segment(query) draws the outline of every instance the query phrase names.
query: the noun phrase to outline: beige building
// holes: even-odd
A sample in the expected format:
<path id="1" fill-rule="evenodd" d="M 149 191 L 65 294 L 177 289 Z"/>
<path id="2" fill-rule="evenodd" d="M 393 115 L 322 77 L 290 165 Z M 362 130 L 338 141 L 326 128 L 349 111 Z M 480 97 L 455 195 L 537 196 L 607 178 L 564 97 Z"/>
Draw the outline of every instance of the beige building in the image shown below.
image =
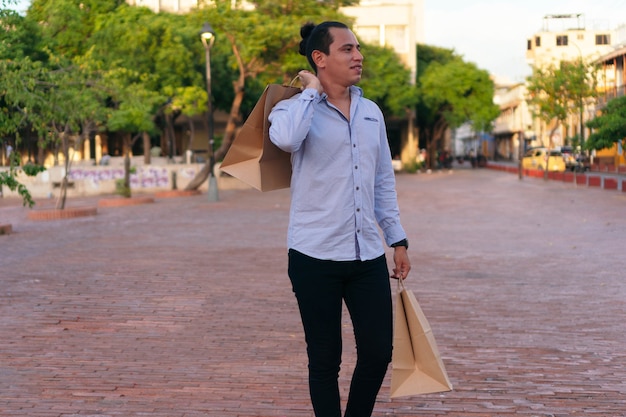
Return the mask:
<path id="1" fill-rule="evenodd" d="M 534 34 L 527 41 L 527 48 L 526 55 L 527 61 L 531 66 L 540 68 L 557 64 L 562 61 L 575 61 L 581 59 L 587 62 L 594 61 L 613 50 L 616 32 L 608 28 L 587 29 L 584 14 L 557 14 L 545 16 L 542 29 Z M 593 103 L 588 103 L 587 108 L 580 114 L 572 115 L 567 123 L 549 137 L 551 126 L 544 126 L 535 119 L 532 124 L 537 131 L 536 140 L 530 145 L 537 146 L 561 146 L 566 145 L 569 137 L 580 135 L 584 138 L 588 133 L 584 127 L 584 123 L 592 117 L 593 109 Z M 600 76 L 598 80 L 600 86 L 608 81 Z"/>
<path id="2" fill-rule="evenodd" d="M 533 116 L 526 100 L 527 92 L 524 82 L 513 84 L 494 80 L 495 86 L 494 103 L 500 107 L 500 114 L 494 123 L 491 135 L 482 135 L 472 130 L 471 125 L 464 125 L 454 131 L 455 151 L 457 155 L 467 154 L 470 149 L 483 154 L 489 159 L 517 161 L 520 153 L 530 146 L 563 146 L 568 138 L 580 133 L 581 119 L 580 115 L 572 116 L 566 125 L 549 138 L 550 126 L 546 126 Z M 562 61 L 572 61 L 582 59 L 588 62 L 596 60 L 614 49 L 613 43 L 616 37 L 615 32 L 606 28 L 587 29 L 583 14 L 561 14 L 544 16 L 542 29 L 533 34 L 527 41 L 526 59 L 530 66 L 539 68 L 558 64 Z M 583 114 L 584 122 L 593 116 L 593 107 L 590 103 L 589 109 Z"/>
<path id="3" fill-rule="evenodd" d="M 614 36 L 614 31 L 607 29 L 586 29 L 584 15 L 580 14 L 564 14 L 560 15 L 549 15 L 545 16 L 542 30 L 534 34 L 527 42 L 526 60 L 532 67 L 543 67 L 551 64 L 555 65 L 562 61 L 569 61 L 578 59 L 593 60 L 607 53 L 613 49 L 612 44 Z"/>
<path id="4" fill-rule="evenodd" d="M 417 43 L 424 43 L 423 0 L 361 0 L 358 6 L 342 7 L 342 12 L 355 18 L 354 30 L 358 37 L 364 42 L 392 48 L 399 56 L 402 61 L 411 71 L 411 77 L 409 82 L 414 83 L 417 70 Z M 399 156 L 403 163 L 408 164 L 414 161 L 417 155 L 418 142 L 417 131 L 414 124 L 415 118 L 414 111 L 410 111 L 405 119 L 399 120 L 387 120 L 387 125 L 390 143 L 394 156 Z"/>
<path id="5" fill-rule="evenodd" d="M 186 13 L 190 11 L 198 5 L 198 0 L 125 0 L 131 6 L 146 7 L 157 13 L 161 12 L 178 13 Z"/>
<path id="6" fill-rule="evenodd" d="M 162 12 L 177 13 L 188 13 L 194 8 L 198 7 L 199 1 L 197 0 L 126 0 L 126 3 L 132 6 L 147 7 L 156 13 Z M 240 2 L 242 9 L 248 9 L 253 7 L 254 5 L 244 0 Z M 210 0 L 205 2 L 210 4 Z M 232 0 L 232 4 L 236 1 Z"/>
<path id="7" fill-rule="evenodd" d="M 601 57 L 596 61 L 600 66 L 601 77 L 607 80 L 605 84 L 598 91 L 599 94 L 594 111 L 598 112 L 605 107 L 610 100 L 626 95 L 626 46 L 622 44 L 609 53 Z M 595 156 L 595 160 L 601 165 L 605 165 L 608 171 L 614 169 L 615 167 L 626 166 L 626 153 L 624 150 L 624 141 L 618 142 L 612 147 L 608 149 L 598 150 Z M 626 25 L 621 28 L 626 29 Z"/>
<path id="8" fill-rule="evenodd" d="M 535 136 L 532 121 L 532 116 L 526 102 L 526 88 L 524 83 L 512 83 L 494 80 L 495 89 L 493 102 L 500 107 L 500 113 L 493 124 L 493 128 L 490 134 L 483 132 L 476 132 L 470 123 L 465 123 L 453 131 L 454 153 L 457 157 L 467 156 L 471 154 L 482 155 L 491 160 L 519 161 L 519 155 Z"/>
<path id="9" fill-rule="evenodd" d="M 417 63 L 416 44 L 424 42 L 423 0 L 397 0 L 393 1 L 375 0 L 361 0 L 358 6 L 345 7 L 341 11 L 356 19 L 354 29 L 361 40 L 365 42 L 393 48 L 407 67 L 411 69 L 414 79 Z"/>
<path id="10" fill-rule="evenodd" d="M 535 135 L 533 130 L 532 117 L 525 99 L 526 95 L 526 87 L 524 83 L 518 83 L 514 84 L 496 84 L 496 90 L 494 99 L 494 103 L 500 107 L 500 114 L 494 123 L 493 133 L 494 139 L 494 144 L 491 157 L 496 160 L 505 159 L 503 160 L 517 161 L 527 145 Z"/>

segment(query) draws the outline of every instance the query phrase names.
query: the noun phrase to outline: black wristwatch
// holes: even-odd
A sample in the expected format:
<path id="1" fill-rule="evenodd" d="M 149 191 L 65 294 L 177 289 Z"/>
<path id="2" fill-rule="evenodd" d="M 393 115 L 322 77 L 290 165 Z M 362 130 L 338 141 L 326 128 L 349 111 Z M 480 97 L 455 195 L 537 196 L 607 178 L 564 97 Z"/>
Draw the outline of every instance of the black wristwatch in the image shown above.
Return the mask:
<path id="1" fill-rule="evenodd" d="M 408 240 L 406 238 L 392 244 L 391 247 L 395 247 L 393 248 L 400 246 L 404 246 L 407 250 L 409 246 Z"/>

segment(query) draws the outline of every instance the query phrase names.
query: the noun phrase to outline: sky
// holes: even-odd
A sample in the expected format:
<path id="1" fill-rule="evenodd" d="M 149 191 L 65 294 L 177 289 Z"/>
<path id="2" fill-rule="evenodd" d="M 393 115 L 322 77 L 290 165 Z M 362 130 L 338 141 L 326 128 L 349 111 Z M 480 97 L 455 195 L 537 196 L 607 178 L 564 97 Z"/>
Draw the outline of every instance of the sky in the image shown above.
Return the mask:
<path id="1" fill-rule="evenodd" d="M 526 40 L 543 27 L 543 17 L 550 14 L 583 14 L 586 27 L 590 29 L 614 29 L 621 24 L 626 24 L 626 0 L 424 0 L 424 32 L 426 44 L 453 49 L 467 61 L 473 62 L 480 68 L 508 81 L 521 82 L 531 71 L 525 60 Z M 16 10 L 25 10 L 31 0 L 20 0 Z"/>
<path id="2" fill-rule="evenodd" d="M 527 39 L 544 27 L 544 16 L 554 14 L 583 14 L 586 29 L 614 30 L 619 24 L 626 24 L 626 0 L 473 0 L 424 0 L 424 35 L 426 44 L 453 49 L 469 61 L 497 76 L 513 82 L 519 82 L 532 72 L 525 60 L 526 45 Z M 551 29 L 557 29 L 550 24 Z"/>

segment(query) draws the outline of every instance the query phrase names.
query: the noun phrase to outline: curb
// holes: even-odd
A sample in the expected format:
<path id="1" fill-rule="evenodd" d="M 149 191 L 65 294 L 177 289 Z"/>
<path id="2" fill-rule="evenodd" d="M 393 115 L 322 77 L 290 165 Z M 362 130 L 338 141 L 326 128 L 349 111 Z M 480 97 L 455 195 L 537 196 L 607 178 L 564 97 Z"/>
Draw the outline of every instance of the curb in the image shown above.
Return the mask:
<path id="1" fill-rule="evenodd" d="M 626 192 L 626 180 L 613 178 L 604 178 L 593 173 L 575 173 L 567 172 L 548 172 L 548 179 L 568 183 L 607 190 Z M 488 164 L 487 168 L 494 170 L 517 174 L 519 170 L 515 167 L 509 167 L 500 165 Z M 523 169 L 523 176 L 531 178 L 544 178 L 544 172 L 536 169 Z"/>
<path id="2" fill-rule="evenodd" d="M 200 195 L 202 191 L 196 190 L 167 190 L 169 191 L 164 191 L 156 192 L 155 194 L 155 198 L 165 198 L 184 197 Z"/>
<path id="3" fill-rule="evenodd" d="M 92 216 L 97 214 L 97 207 L 74 207 L 76 208 L 54 209 L 47 209 L 33 210 L 29 211 L 27 217 L 31 220 L 45 221 L 50 220 L 68 219 L 80 217 Z"/>
<path id="4" fill-rule="evenodd" d="M 116 207 L 131 206 L 145 204 L 153 203 L 155 202 L 154 198 L 150 197 L 131 197 L 127 198 L 123 197 L 116 197 L 114 198 L 110 198 L 100 199 L 98 202 L 98 207 Z"/>

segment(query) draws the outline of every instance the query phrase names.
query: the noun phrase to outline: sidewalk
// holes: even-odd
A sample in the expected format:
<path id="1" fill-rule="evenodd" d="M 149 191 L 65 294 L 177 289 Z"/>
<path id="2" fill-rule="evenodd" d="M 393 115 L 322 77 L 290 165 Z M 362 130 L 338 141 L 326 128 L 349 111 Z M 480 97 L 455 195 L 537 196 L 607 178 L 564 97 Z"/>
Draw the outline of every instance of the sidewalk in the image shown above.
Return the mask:
<path id="1" fill-rule="evenodd" d="M 0 205 L 0 222 L 11 222 L 14 233 L 0 238 L 0 416 L 57 417 L 312 417 L 308 396 L 305 347 L 297 308 L 286 274 L 286 232 L 289 204 L 289 190 L 261 193 L 254 190 L 220 190 L 220 202 L 208 202 L 206 195 L 158 200 L 152 204 L 98 209 L 97 216 L 46 222 L 28 221 L 25 208 L 15 204 Z M 388 374 L 373 416 L 486 417 L 526 416 L 531 417 L 623 417 L 626 413 L 626 344 L 625 217 L 626 195 L 552 181 L 532 181 L 486 169 L 462 170 L 396 177 L 404 225 L 410 235 L 413 270 L 406 284 L 415 292 L 431 325 L 455 390 L 451 392 L 390 400 Z M 341 384 L 344 400 L 354 362 L 354 347 L 346 314 Z"/>

